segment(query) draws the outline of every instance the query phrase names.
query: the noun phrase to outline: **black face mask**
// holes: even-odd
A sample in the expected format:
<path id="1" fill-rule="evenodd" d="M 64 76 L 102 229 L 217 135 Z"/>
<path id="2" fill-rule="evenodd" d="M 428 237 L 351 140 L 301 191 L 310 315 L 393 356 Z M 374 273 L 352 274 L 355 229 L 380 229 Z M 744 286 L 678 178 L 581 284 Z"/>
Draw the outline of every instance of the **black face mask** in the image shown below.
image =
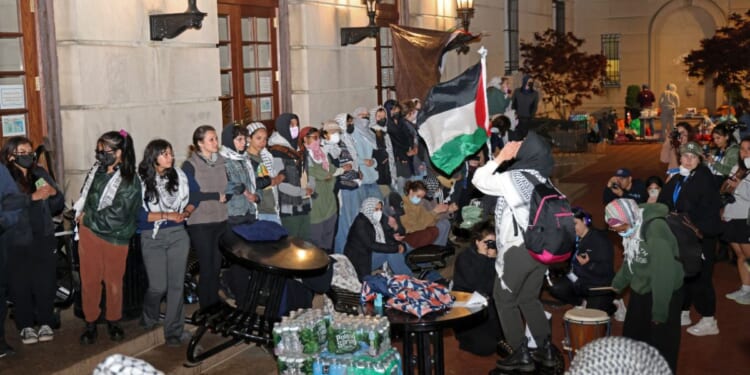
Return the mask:
<path id="1" fill-rule="evenodd" d="M 392 113 L 392 117 L 394 120 L 398 120 L 401 116 L 401 113 L 399 112 L 394 112 L 396 113 Z"/>
<path id="2" fill-rule="evenodd" d="M 534 88 L 534 84 L 535 83 L 532 82 L 528 83 L 528 88 L 529 90 L 533 90 Z"/>
<path id="3" fill-rule="evenodd" d="M 354 124 L 347 124 L 346 128 L 346 132 L 349 134 L 352 134 L 354 132 L 355 128 L 354 129 Z"/>
<path id="4" fill-rule="evenodd" d="M 382 119 L 377 121 L 377 124 L 381 126 L 385 126 L 386 124 L 386 119 Z"/>
<path id="5" fill-rule="evenodd" d="M 104 167 L 108 167 L 115 163 L 116 160 L 113 152 L 97 151 L 96 152 L 96 160 Z"/>
<path id="6" fill-rule="evenodd" d="M 35 155 L 31 154 L 26 154 L 28 155 L 17 155 L 14 160 L 14 163 L 21 167 L 25 169 L 28 169 L 34 166 L 35 160 Z"/>

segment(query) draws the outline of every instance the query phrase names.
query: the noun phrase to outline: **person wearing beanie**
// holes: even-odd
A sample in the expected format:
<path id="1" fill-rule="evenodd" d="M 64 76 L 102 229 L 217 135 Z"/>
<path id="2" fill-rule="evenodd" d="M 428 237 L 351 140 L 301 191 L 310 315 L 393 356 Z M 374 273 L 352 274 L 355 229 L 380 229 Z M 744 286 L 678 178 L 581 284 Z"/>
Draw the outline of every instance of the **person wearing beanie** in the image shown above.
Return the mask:
<path id="1" fill-rule="evenodd" d="M 716 254 L 716 248 L 718 237 L 722 231 L 722 225 L 720 215 L 721 205 L 718 191 L 713 175 L 707 166 L 701 163 L 703 155 L 701 146 L 694 142 L 689 142 L 680 146 L 679 172 L 668 181 L 660 193 L 657 201 L 668 206 L 670 212 L 684 213 L 700 231 L 702 235 L 701 241 L 703 260 L 700 274 L 685 280 L 685 300 L 682 307 L 681 325 L 691 325 L 690 308 L 693 304 L 696 310 L 702 317 L 698 324 L 688 328 L 688 333 L 696 336 L 715 335 L 720 332 L 715 318 L 716 306 L 716 295 L 713 283 L 713 271 Z"/>
<path id="2" fill-rule="evenodd" d="M 676 372 L 680 341 L 680 313 L 683 297 L 682 289 L 684 273 L 679 257 L 678 243 L 665 220 L 661 219 L 669 213 L 667 207 L 662 204 L 646 204 L 639 206 L 634 200 L 619 198 L 609 203 L 605 208 L 605 220 L 610 229 L 622 237 L 624 253 L 624 262 L 613 279 L 612 286 L 620 295 L 627 286 L 631 291 L 623 328 L 623 336 L 644 342 L 654 346 L 665 358 L 673 372 Z"/>

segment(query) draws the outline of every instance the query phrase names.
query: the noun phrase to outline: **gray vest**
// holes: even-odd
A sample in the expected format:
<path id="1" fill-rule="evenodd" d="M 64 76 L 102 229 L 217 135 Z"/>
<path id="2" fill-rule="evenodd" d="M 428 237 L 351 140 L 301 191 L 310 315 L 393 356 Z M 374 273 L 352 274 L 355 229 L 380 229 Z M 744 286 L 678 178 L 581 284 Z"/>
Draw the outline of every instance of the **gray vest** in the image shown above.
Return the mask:
<path id="1" fill-rule="evenodd" d="M 225 159 L 221 156 L 217 154 L 217 160 L 214 165 L 210 165 L 195 152 L 188 160 L 193 165 L 195 172 L 195 178 L 202 192 L 212 192 L 225 193 L 227 185 L 227 174 L 225 164 Z M 194 211 L 188 220 L 188 225 L 223 222 L 227 220 L 228 216 L 228 211 L 226 205 L 215 199 L 210 201 L 202 201 Z"/>

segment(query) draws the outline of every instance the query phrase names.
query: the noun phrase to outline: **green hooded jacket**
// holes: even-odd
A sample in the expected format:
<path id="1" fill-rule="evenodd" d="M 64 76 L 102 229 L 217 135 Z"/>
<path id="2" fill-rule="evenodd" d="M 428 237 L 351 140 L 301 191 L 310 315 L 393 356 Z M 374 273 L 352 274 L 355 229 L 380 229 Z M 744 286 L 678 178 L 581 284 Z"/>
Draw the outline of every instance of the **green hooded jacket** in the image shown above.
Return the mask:
<path id="1" fill-rule="evenodd" d="M 630 265 L 625 262 L 615 276 L 612 285 L 616 290 L 620 291 L 629 286 L 635 293 L 642 294 L 652 293 L 652 321 L 662 323 L 667 321 L 669 306 L 673 293 L 682 286 L 684 275 L 682 265 L 677 259 L 679 253 L 677 241 L 665 220 L 656 220 L 649 222 L 649 220 L 659 217 L 665 217 L 668 213 L 668 208 L 665 204 L 655 203 L 653 204 L 642 204 L 638 207 L 643 208 L 643 223 L 649 223 L 641 227 L 641 240 L 638 252 Z"/>

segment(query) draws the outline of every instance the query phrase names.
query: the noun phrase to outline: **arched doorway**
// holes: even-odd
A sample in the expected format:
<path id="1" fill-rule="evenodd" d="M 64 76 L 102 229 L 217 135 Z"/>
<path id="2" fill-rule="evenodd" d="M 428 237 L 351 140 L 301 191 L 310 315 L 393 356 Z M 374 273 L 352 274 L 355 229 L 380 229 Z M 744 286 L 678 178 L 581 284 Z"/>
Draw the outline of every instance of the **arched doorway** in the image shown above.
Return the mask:
<path id="1" fill-rule="evenodd" d="M 708 0 L 672 0 L 660 8 L 651 20 L 649 31 L 649 79 L 656 94 L 662 92 L 668 83 L 674 83 L 678 86 L 678 90 L 681 100 L 680 112 L 684 112 L 685 108 L 692 107 L 700 108 L 707 107 L 711 112 L 717 107 L 717 93 L 711 81 L 702 86 L 697 83 L 697 79 L 688 77 L 685 65 L 681 62 L 685 55 L 692 49 L 700 48 L 700 40 L 712 36 L 717 28 L 726 25 L 726 16 L 721 8 L 712 1 Z"/>

